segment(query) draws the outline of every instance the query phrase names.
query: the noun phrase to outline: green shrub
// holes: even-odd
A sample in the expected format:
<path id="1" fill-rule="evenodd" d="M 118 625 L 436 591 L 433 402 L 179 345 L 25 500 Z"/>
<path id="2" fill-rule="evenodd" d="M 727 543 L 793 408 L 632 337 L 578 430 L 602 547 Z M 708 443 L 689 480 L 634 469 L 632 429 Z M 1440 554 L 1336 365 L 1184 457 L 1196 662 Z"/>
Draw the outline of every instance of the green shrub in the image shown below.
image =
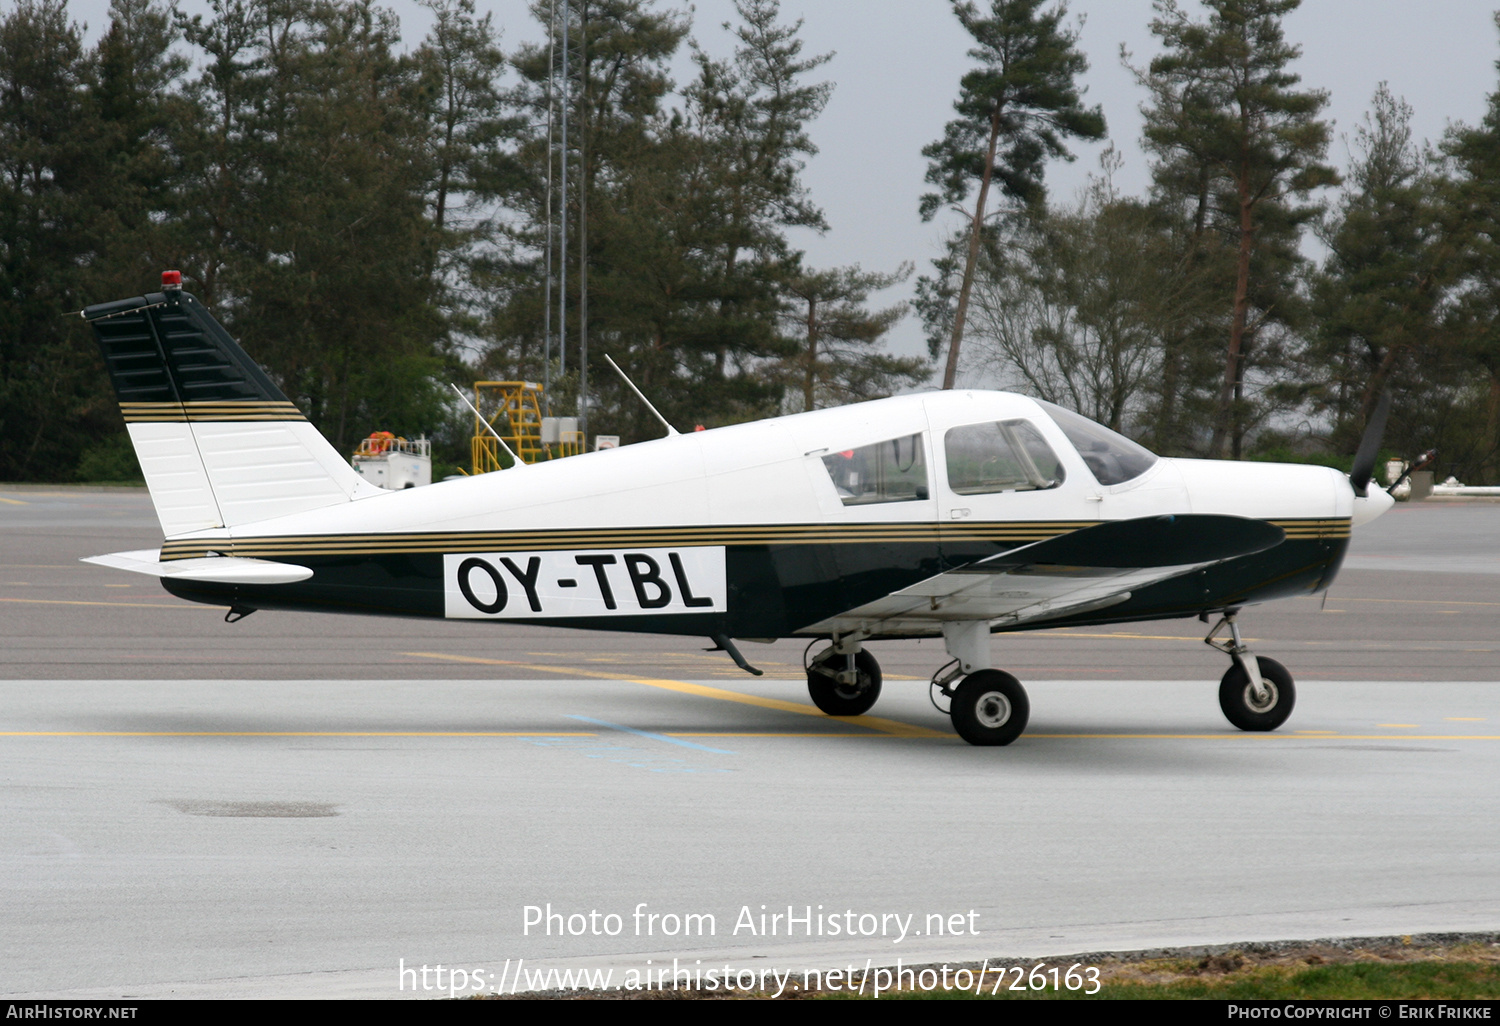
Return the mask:
<path id="1" fill-rule="evenodd" d="M 121 433 L 85 449 L 74 474 L 76 481 L 99 484 L 144 484 L 144 478 L 128 435 Z"/>

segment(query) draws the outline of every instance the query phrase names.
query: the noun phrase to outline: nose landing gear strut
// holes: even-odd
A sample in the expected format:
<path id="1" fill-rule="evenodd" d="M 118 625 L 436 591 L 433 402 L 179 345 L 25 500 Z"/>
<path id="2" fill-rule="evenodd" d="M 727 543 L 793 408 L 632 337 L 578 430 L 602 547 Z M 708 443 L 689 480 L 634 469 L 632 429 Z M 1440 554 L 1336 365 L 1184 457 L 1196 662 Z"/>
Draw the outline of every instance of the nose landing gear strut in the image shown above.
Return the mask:
<path id="1" fill-rule="evenodd" d="M 1219 694 L 1221 709 L 1232 725 L 1247 731 L 1271 731 L 1282 725 L 1289 718 L 1295 703 L 1295 689 L 1292 677 L 1283 665 L 1271 658 L 1254 656 L 1242 640 L 1237 621 L 1238 608 L 1225 611 L 1204 640 L 1206 644 L 1230 656 L 1232 664 L 1221 680 Z M 1222 639 L 1217 637 L 1227 625 L 1231 639 Z M 1206 612 L 1201 618 L 1207 622 Z"/>

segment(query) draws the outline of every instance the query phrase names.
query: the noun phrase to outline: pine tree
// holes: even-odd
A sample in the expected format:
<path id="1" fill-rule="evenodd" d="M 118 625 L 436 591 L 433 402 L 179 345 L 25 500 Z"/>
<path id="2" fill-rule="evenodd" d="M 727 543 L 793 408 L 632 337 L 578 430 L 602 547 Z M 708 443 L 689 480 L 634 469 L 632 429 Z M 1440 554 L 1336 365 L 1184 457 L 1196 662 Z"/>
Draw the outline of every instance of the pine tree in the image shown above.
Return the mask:
<path id="1" fill-rule="evenodd" d="M 199 250 L 183 270 L 202 283 L 230 327 L 338 448 L 349 448 L 356 438 L 378 428 L 416 434 L 440 418 L 444 402 L 437 380 L 443 329 L 431 254 L 442 241 L 429 217 L 429 133 L 414 60 L 396 55 L 398 36 L 392 15 L 361 3 L 305 3 L 300 0 L 217 0 L 212 21 L 186 23 L 187 36 L 211 57 L 195 92 L 202 112 L 188 143 L 198 203 L 190 225 Z"/>
<path id="2" fill-rule="evenodd" d="M 735 0 L 743 25 L 724 25 L 740 42 L 731 61 L 716 61 L 695 46 L 694 59 L 700 74 L 686 91 L 686 113 L 713 152 L 726 205 L 724 255 L 726 273 L 731 274 L 741 252 L 777 249 L 785 227 L 804 227 L 822 231 L 828 227 L 821 211 L 811 201 L 799 178 L 804 159 L 818 153 L 805 128 L 820 115 L 832 91 L 832 83 L 806 84 L 801 78 L 830 61 L 833 53 L 802 58 L 801 20 L 789 25 L 778 24 L 779 0 Z"/>
<path id="3" fill-rule="evenodd" d="M 1485 481 L 1500 480 L 1500 89 L 1490 95 L 1485 115 L 1478 127 L 1457 126 L 1444 143 L 1454 171 L 1445 195 L 1446 219 L 1454 233 L 1457 255 L 1456 307 L 1451 318 L 1465 357 L 1476 370 L 1484 392 L 1481 437 L 1476 440 L 1481 474 Z"/>
<path id="4" fill-rule="evenodd" d="M 179 26 L 187 43 L 201 53 L 202 71 L 187 87 L 193 116 L 178 125 L 177 134 L 185 178 L 181 223 L 183 250 L 178 265 L 186 280 L 209 307 L 216 310 L 237 297 L 225 279 L 234 275 L 232 264 L 246 256 L 246 247 L 240 238 L 241 228 L 253 220 L 254 195 L 264 182 L 253 124 L 268 77 L 258 50 L 260 31 L 259 10 L 251 0 L 207 0 L 211 17 L 178 15 Z"/>
<path id="5" fill-rule="evenodd" d="M 525 133 L 525 121 L 503 79 L 510 65 L 489 14 L 477 17 L 473 0 L 419 0 L 433 14 L 434 24 L 414 56 L 419 74 L 417 95 L 427 125 L 428 217 L 434 232 L 427 259 L 434 300 L 445 321 L 443 346 L 451 370 L 458 372 L 459 352 L 480 345 L 493 285 L 504 280 L 509 239 L 505 204 L 530 189 L 529 173 L 515 152 Z"/>
<path id="6" fill-rule="evenodd" d="M 1381 84 L 1373 99 L 1372 110 L 1355 132 L 1353 161 L 1347 185 L 1322 235 L 1330 253 L 1317 280 L 1316 294 L 1320 324 L 1314 356 L 1318 364 L 1316 405 L 1333 413 L 1338 449 L 1352 455 L 1379 394 L 1393 388 L 1403 395 L 1402 409 L 1432 404 L 1431 377 L 1443 360 L 1440 306 L 1449 282 L 1451 243 L 1442 223 L 1437 175 L 1431 157 L 1413 143 L 1410 126 L 1412 109 Z M 1413 445 L 1420 440 L 1405 432 L 1399 409 L 1390 440 Z"/>
<path id="7" fill-rule="evenodd" d="M 63 0 L 21 0 L 0 22 L 0 479 L 69 480 L 83 450 L 105 430 L 101 406 L 103 378 L 90 338 L 61 316 L 84 305 L 86 267 L 95 251 L 89 194 L 96 175 L 87 143 L 99 133 L 87 95 L 91 74 L 78 26 L 68 20 Z"/>
<path id="8" fill-rule="evenodd" d="M 926 359 L 894 357 L 876 349 L 891 328 L 909 313 L 905 302 L 874 311 L 865 306 L 870 294 L 908 280 L 913 268 L 908 263 L 891 274 L 865 272 L 857 265 L 820 271 L 803 271 L 799 265 L 783 286 L 792 302 L 786 316 L 788 334 L 800 338 L 800 352 L 784 361 L 786 379 L 800 391 L 801 411 L 883 397 L 925 381 L 933 369 Z"/>
<path id="9" fill-rule="evenodd" d="M 592 429 L 634 438 L 660 432 L 647 413 L 627 404 L 617 376 L 602 362 L 601 352 L 609 353 L 671 418 L 681 419 L 676 402 L 686 384 L 678 379 L 686 302 L 703 303 L 700 267 L 705 241 L 686 239 L 700 221 L 693 178 L 702 162 L 693 140 L 662 106 L 672 87 L 667 66 L 688 33 L 683 18 L 655 10 L 650 0 L 577 0 L 557 7 L 559 21 L 568 16 L 568 151 L 568 203 L 565 212 L 569 228 L 567 252 L 553 256 L 566 269 L 567 379 L 553 377 L 555 410 L 586 384 L 577 362 L 584 328 L 590 341 L 587 393 Z M 541 259 L 546 233 L 546 108 L 549 76 L 561 68 L 563 37 L 560 23 L 551 42 L 521 46 L 514 61 L 525 82 L 522 96 L 538 129 L 521 151 L 533 184 L 522 200 L 527 223 L 518 242 L 538 254 L 535 259 L 517 258 L 490 327 L 495 342 L 484 358 L 487 367 L 533 366 L 543 321 Z M 550 25 L 550 5 L 538 2 L 532 12 L 544 26 Z"/>
<path id="10" fill-rule="evenodd" d="M 1246 370 L 1257 343 L 1270 336 L 1266 326 L 1291 321 L 1300 302 L 1293 279 L 1301 261 L 1296 245 L 1303 227 L 1316 218 L 1321 208 L 1307 201 L 1312 191 L 1338 182 L 1334 169 L 1322 163 L 1329 137 L 1328 125 L 1318 118 L 1328 99 L 1325 92 L 1295 90 L 1300 78 L 1287 69 L 1301 50 L 1285 41 L 1281 20 L 1300 5 L 1300 0 L 1203 0 L 1209 16 L 1202 22 L 1192 21 L 1173 0 L 1158 0 L 1151 29 L 1165 47 L 1143 76 L 1153 95 L 1146 113 L 1145 142 L 1159 156 L 1158 183 L 1196 188 L 1201 196 L 1203 222 L 1232 240 L 1236 255 L 1227 344 L 1209 450 L 1214 455 L 1239 457 L 1251 416 L 1245 407 Z"/>
<path id="11" fill-rule="evenodd" d="M 1070 156 L 1063 139 L 1100 139 L 1107 131 L 1100 107 L 1084 108 L 1076 80 L 1088 67 L 1086 58 L 1075 46 L 1078 33 L 1064 29 L 1065 6 L 1041 13 L 1042 0 L 991 0 L 989 16 L 981 16 L 973 0 L 953 0 L 953 12 L 978 45 L 968 53 L 982 65 L 963 76 L 955 108 L 960 117 L 947 124 L 944 137 L 922 150 L 931 163 L 925 179 L 941 190 L 923 197 L 920 208 L 924 220 L 930 220 L 942 205 L 963 203 L 974 183 L 979 187 L 967 235 L 967 249 L 951 321 L 951 332 L 943 388 L 954 387 L 969 298 L 984 231 L 989 188 L 997 176 L 1003 195 L 1022 203 L 1036 203 L 1044 197 L 1043 172 L 1046 159 Z"/>
<path id="12" fill-rule="evenodd" d="M 433 14 L 434 24 L 417 55 L 427 87 L 433 91 L 431 151 L 434 174 L 431 217 L 439 231 L 448 227 L 450 201 L 475 195 L 488 196 L 500 194 L 514 167 L 504 158 L 503 143 L 519 129 L 519 121 L 511 114 L 500 81 L 507 63 L 489 13 L 477 19 L 473 0 L 419 0 Z"/>
<path id="13" fill-rule="evenodd" d="M 743 24 L 722 26 L 733 32 L 739 43 L 731 61 L 716 61 L 695 46 L 693 55 L 700 72 L 686 92 L 686 116 L 701 139 L 706 171 L 713 176 L 714 203 L 703 212 L 716 221 L 725 296 L 721 309 L 727 320 L 748 319 L 762 328 L 758 347 L 764 351 L 770 338 L 768 313 L 776 304 L 773 281 L 782 274 L 776 268 L 790 261 L 784 231 L 792 226 L 827 231 L 824 215 L 811 201 L 799 178 L 804 159 L 817 153 L 805 127 L 821 113 L 832 91 L 832 83 L 806 84 L 802 77 L 829 62 L 832 53 L 802 58 L 801 21 L 788 25 L 779 24 L 780 0 L 736 0 L 735 8 Z M 716 354 L 715 372 L 722 377 L 729 348 L 722 345 Z"/>
<path id="14" fill-rule="evenodd" d="M 683 92 L 681 106 L 669 108 L 668 62 L 687 34 L 687 24 L 641 0 L 587 1 L 573 4 L 569 176 L 568 322 L 571 328 L 583 319 L 578 288 L 588 271 L 589 396 L 593 428 L 633 439 L 655 435 L 661 430 L 601 361 L 606 351 L 674 422 L 722 424 L 768 415 L 778 410 L 784 388 L 777 364 L 791 349 L 780 328 L 784 297 L 779 287 L 793 264 L 785 233 L 791 226 L 827 227 L 799 179 L 803 160 L 815 151 L 805 127 L 821 110 L 831 86 L 804 81 L 827 57 L 803 55 L 798 24 L 782 24 L 775 0 L 741 0 L 732 58 L 718 61 L 695 49 L 696 76 Z M 542 321 L 539 283 L 526 287 L 517 282 L 496 318 L 495 365 L 514 360 Z M 530 45 L 517 56 L 532 108 L 541 111 L 548 66 L 546 46 Z M 541 249 L 544 191 L 537 186 L 526 200 L 531 245 Z M 543 182 L 545 150 L 538 139 L 523 150 L 535 183 Z M 587 199 L 587 260 L 579 236 Z M 576 341 L 569 340 L 569 371 L 575 370 Z"/>

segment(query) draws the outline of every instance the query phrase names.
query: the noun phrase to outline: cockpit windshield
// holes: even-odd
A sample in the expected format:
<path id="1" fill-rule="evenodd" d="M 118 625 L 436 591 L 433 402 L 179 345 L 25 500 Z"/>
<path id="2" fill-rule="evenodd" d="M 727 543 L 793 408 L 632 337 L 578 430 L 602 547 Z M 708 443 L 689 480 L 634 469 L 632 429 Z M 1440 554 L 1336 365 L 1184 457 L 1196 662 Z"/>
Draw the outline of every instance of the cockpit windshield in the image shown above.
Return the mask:
<path id="1" fill-rule="evenodd" d="M 1130 481 L 1144 473 L 1157 462 L 1158 457 L 1142 446 L 1107 428 L 1078 414 L 1044 401 L 1037 400 L 1075 447 L 1092 473 L 1101 485 L 1113 485 Z"/>

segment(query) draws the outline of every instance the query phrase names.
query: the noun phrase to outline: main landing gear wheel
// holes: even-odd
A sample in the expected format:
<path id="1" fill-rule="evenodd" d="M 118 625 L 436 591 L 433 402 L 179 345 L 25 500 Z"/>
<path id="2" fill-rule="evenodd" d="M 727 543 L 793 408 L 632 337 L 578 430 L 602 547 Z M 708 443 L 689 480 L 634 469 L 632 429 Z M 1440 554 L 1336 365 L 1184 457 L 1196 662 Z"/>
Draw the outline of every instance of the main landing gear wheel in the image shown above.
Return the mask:
<path id="1" fill-rule="evenodd" d="M 1025 690 L 1016 678 L 1003 671 L 989 669 L 973 672 L 953 691 L 950 713 L 955 730 L 968 743 L 980 746 L 1003 746 L 1009 744 L 1022 734 L 1029 719 L 1029 703 Z"/>
<path id="2" fill-rule="evenodd" d="M 845 657 L 830 653 L 827 659 L 808 668 L 807 673 L 809 694 L 815 705 L 826 714 L 833 716 L 857 716 L 865 713 L 874 706 L 881 693 L 882 677 L 878 662 L 869 652 L 862 649 L 855 656 L 856 682 L 842 683 L 823 671 L 837 672 L 833 669 L 843 665 Z"/>
<path id="3" fill-rule="evenodd" d="M 1271 731 L 1282 725 L 1290 717 L 1295 701 L 1295 690 L 1292 677 L 1282 664 L 1266 657 L 1249 656 L 1251 660 L 1258 661 L 1262 687 L 1258 696 L 1237 659 L 1221 680 L 1219 699 L 1222 710 L 1231 724 L 1245 731 Z"/>

